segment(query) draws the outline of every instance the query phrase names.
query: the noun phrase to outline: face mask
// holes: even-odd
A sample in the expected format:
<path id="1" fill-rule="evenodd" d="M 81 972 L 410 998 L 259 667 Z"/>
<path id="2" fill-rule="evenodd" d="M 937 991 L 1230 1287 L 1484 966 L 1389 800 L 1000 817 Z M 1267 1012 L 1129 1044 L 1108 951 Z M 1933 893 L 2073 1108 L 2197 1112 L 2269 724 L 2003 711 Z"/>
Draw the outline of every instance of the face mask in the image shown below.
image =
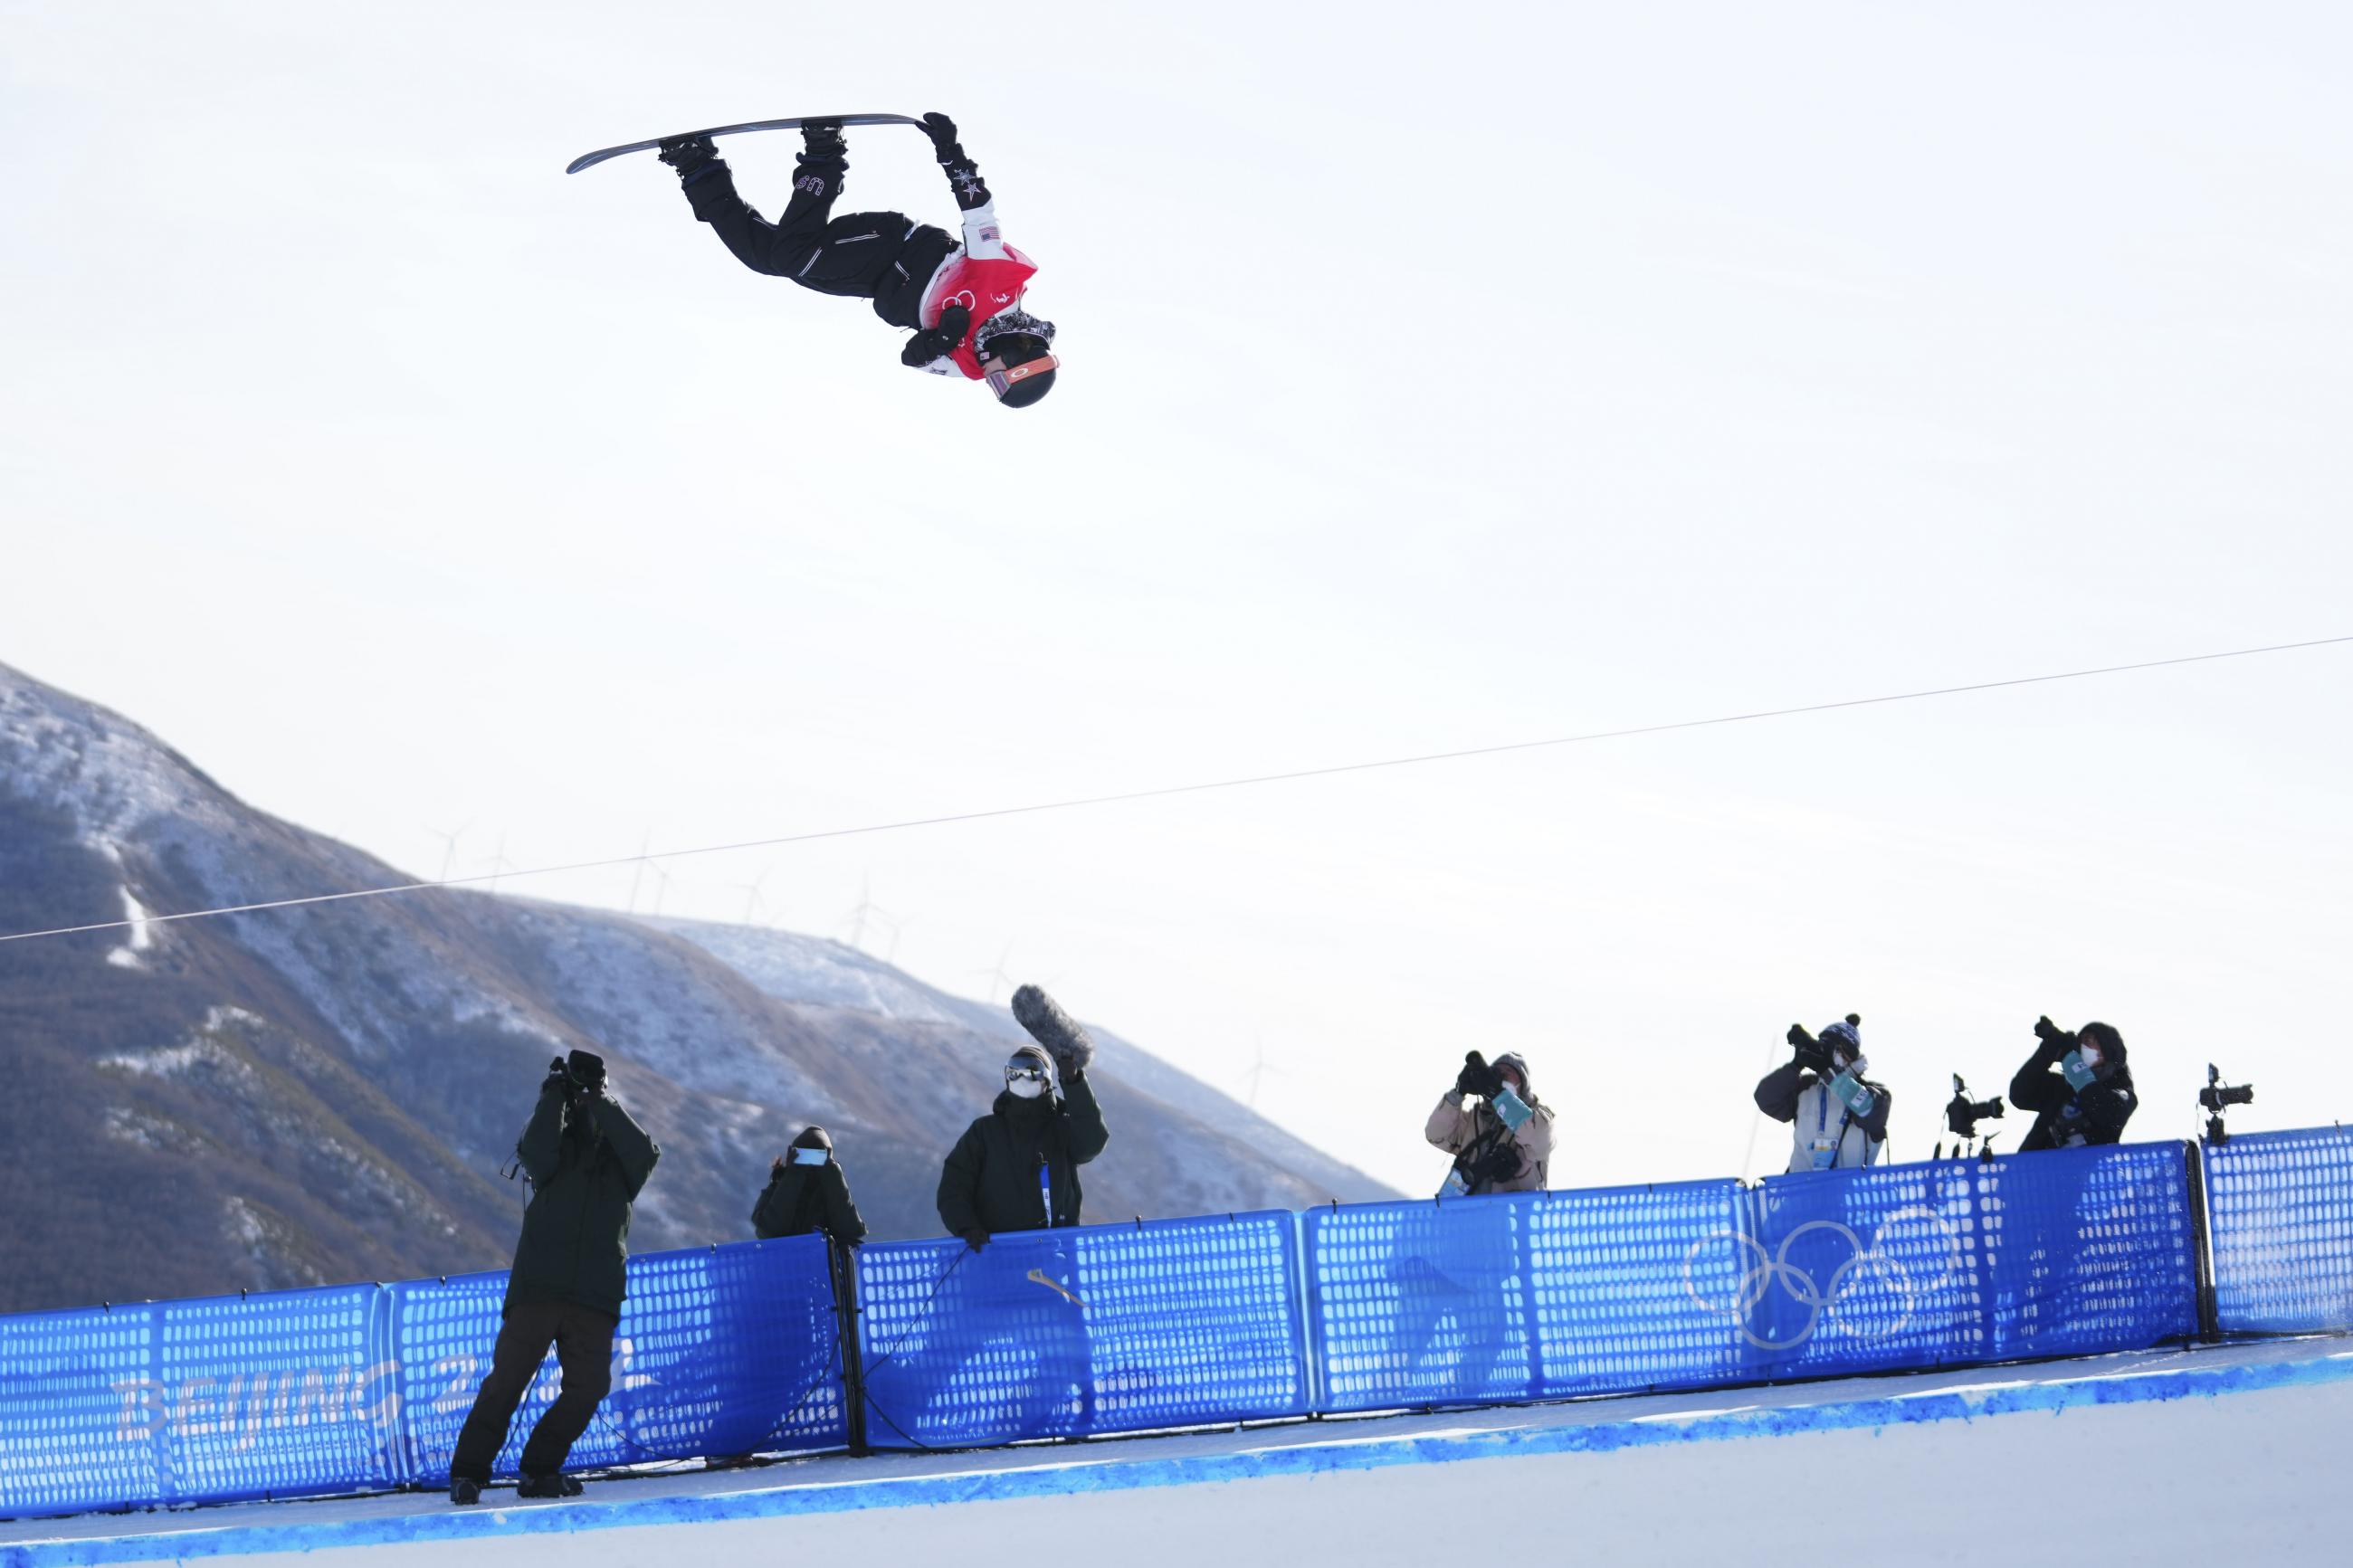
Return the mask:
<path id="1" fill-rule="evenodd" d="M 1041 1075 L 1027 1074 L 1009 1079 L 1007 1085 L 1008 1090 L 1018 1098 L 1028 1100 L 1033 1100 L 1046 1093 L 1047 1084 Z"/>
<path id="2" fill-rule="evenodd" d="M 2088 1043 L 2080 1043 L 2076 1052 L 2085 1068 L 2096 1069 L 2103 1058 L 2097 1047 Z"/>

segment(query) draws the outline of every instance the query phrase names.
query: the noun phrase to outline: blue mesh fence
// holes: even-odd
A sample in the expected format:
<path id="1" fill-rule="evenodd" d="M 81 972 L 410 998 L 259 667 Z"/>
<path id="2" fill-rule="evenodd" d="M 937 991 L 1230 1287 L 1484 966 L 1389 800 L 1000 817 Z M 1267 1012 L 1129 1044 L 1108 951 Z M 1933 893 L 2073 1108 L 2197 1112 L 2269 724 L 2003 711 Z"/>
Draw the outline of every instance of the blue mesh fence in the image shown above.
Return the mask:
<path id="1" fill-rule="evenodd" d="M 171 1394 L 158 1382 L 156 1322 L 164 1306 L 151 1304 L 0 1317 L 0 1515 L 55 1514 L 116 1507 L 132 1500 L 160 1500 L 165 1493 L 163 1447 L 156 1435 L 171 1410 Z"/>
<path id="2" fill-rule="evenodd" d="M 216 1500 L 363 1488 L 387 1482 L 401 1402 L 384 1331 L 383 1291 L 375 1285 L 363 1285 L 159 1303 L 156 1310 L 156 1375 L 170 1403 L 157 1425 L 167 1499 Z"/>
<path id="3" fill-rule="evenodd" d="M 2184 1147 L 2170 1142 L 1771 1178 L 1754 1190 L 1722 1181 L 1164 1221 L 999 1237 L 980 1255 L 954 1241 L 871 1244 L 856 1264 L 871 1441 L 880 1447 L 960 1447 L 1335 1412 L 1709 1385 L 2140 1348 L 2195 1331 L 2195 1232 Z M 498 1331 L 504 1275 L 0 1318 L 0 1517 L 440 1481 Z M 828 1257 L 818 1237 L 639 1256 L 615 1342 L 612 1392 L 573 1458 L 581 1466 L 843 1445 L 849 1426 Z M 2206 1153 L 2211 1244 L 2222 1327 L 2242 1332 L 2344 1329 L 2353 1322 L 2353 1138 L 2316 1131 L 2243 1136 Z M 507 1471 L 561 1376 L 550 1363 L 518 1413 L 500 1467 Z"/>
<path id="4" fill-rule="evenodd" d="M 2203 1145 L 2218 1325 L 2225 1332 L 2281 1333 L 2353 1331 L 2353 1133 L 2335 1128 L 2236 1135 L 2220 1146 Z"/>
<path id="5" fill-rule="evenodd" d="M 2180 1146 L 2152 1144 L 2043 1152 L 1987 1163 L 1956 1161 L 1767 1178 L 1754 1196 L 1740 1281 L 1731 1298 L 1749 1377 L 1811 1376 L 2141 1348 L 2195 1330 L 2194 1240 Z"/>
<path id="6" fill-rule="evenodd" d="M 860 1249 L 858 1272 L 869 1441 L 877 1447 L 961 1447 L 1303 1414 L 1311 1407 L 1298 1303 L 1294 1218 L 1286 1212 L 1001 1235 L 976 1255 L 958 1241 L 873 1243 Z"/>
<path id="7" fill-rule="evenodd" d="M 833 1447 L 846 1442 L 846 1421 L 825 1242 L 813 1236 L 639 1256 L 630 1259 L 628 1294 L 615 1334 L 611 1390 L 571 1455 L 574 1468 L 769 1450 Z M 450 1452 L 484 1373 L 500 1325 L 506 1275 L 501 1271 L 391 1286 L 391 1338 L 402 1385 L 401 1479 L 446 1482 Z M 512 1475 L 532 1425 L 554 1403 L 562 1375 L 551 1352 L 519 1407 L 493 1470 Z"/>

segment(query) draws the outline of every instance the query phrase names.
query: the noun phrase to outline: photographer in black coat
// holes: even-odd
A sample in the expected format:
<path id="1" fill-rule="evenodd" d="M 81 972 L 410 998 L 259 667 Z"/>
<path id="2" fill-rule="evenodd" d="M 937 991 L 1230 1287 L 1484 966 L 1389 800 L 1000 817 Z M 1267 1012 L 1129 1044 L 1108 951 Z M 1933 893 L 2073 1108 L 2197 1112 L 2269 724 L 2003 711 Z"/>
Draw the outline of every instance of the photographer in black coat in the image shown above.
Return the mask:
<path id="1" fill-rule="evenodd" d="M 855 1248 L 864 1241 L 868 1230 L 851 1197 L 844 1172 L 835 1157 L 830 1135 L 821 1126 L 809 1126 L 795 1139 L 786 1154 L 773 1162 L 770 1180 L 758 1199 L 751 1217 L 756 1235 L 763 1240 L 821 1232 L 834 1242 Z"/>
<path id="2" fill-rule="evenodd" d="M 609 1388 L 612 1342 L 626 1289 L 627 1239 L 633 1203 L 659 1157 L 659 1148 L 608 1093 L 603 1058 L 578 1049 L 554 1062 L 515 1152 L 533 1189 L 510 1278 L 491 1365 L 459 1435 L 450 1465 L 452 1502 L 477 1502 L 518 1405 L 552 1343 L 557 1349 L 563 1379 L 558 1397 L 535 1425 L 521 1457 L 522 1498 L 576 1496 L 581 1485 L 562 1474 L 564 1461 Z"/>
<path id="3" fill-rule="evenodd" d="M 2115 1026 L 2095 1020 L 2073 1032 L 2062 1031 L 2045 1016 L 2035 1022 L 2038 1048 L 2012 1080 L 2009 1096 L 2015 1106 L 2039 1113 L 2035 1126 L 2020 1143 L 2020 1152 L 2116 1143 L 2137 1105 L 2124 1040 Z"/>

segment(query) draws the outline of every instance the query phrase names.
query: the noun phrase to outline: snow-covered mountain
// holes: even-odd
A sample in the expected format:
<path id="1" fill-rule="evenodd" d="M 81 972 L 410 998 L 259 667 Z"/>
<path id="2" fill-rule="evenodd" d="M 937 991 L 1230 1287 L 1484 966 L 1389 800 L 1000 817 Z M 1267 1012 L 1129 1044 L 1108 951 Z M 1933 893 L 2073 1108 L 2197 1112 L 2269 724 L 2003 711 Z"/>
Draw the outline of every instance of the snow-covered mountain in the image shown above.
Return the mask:
<path id="1" fill-rule="evenodd" d="M 1015 1024 L 997 1009 L 942 994 L 847 946 L 783 932 L 621 915 L 450 889 L 0 944 L 0 1053 L 13 1087 L 0 1100 L 0 1220 L 10 1243 L 0 1310 L 502 1266 L 512 1244 L 522 1193 L 498 1176 L 549 1057 L 577 1045 L 607 1056 L 616 1085 L 666 1152 L 636 1218 L 633 1244 L 649 1249 L 739 1237 L 770 1157 L 807 1121 L 829 1126 L 870 1222 L 881 1235 L 933 1235 L 937 1159 L 989 1098 Z M 246 807 L 178 753 L 124 719 L 0 666 L 0 934 L 409 880 L 363 852 Z M 1114 1142 L 1085 1174 L 1090 1215 L 1167 1215 L 1386 1196 L 1385 1189 L 1131 1044 L 1101 1030 L 1097 1079 Z"/>

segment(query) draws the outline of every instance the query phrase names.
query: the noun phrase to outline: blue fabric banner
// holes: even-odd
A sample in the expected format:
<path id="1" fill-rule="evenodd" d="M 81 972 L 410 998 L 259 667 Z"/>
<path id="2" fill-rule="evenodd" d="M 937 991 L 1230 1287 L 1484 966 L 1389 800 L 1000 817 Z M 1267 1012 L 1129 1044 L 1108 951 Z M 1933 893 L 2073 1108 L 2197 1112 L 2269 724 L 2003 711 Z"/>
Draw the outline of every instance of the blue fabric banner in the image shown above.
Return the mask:
<path id="1" fill-rule="evenodd" d="M 448 1459 L 498 1334 L 506 1275 L 494 1273 L 383 1286 L 374 1284 L 0 1318 L 0 1516 L 19 1517 L 122 1507 L 309 1495 L 447 1480 Z M 820 1237 L 638 1256 L 629 1261 L 629 1293 L 616 1337 L 613 1391 L 573 1456 L 583 1467 L 743 1452 L 841 1447 L 847 1431 L 828 1260 Z M 519 1411 L 500 1465 L 510 1475 L 531 1422 L 553 1401 L 558 1374 L 551 1357 Z"/>
<path id="2" fill-rule="evenodd" d="M 883 1448 L 958 1447 L 1341 1412 L 1695 1387 L 2144 1348 L 2195 1331 L 2196 1249 L 2188 1145 L 2159 1143 L 1772 1177 L 1754 1188 L 1716 1181 L 1183 1219 L 1001 1236 L 977 1255 L 955 1240 L 869 1244 L 854 1265 L 870 1442 Z M 0 1517 L 439 1483 L 498 1331 L 504 1275 L 480 1276 L 0 1318 Z M 841 1334 L 825 1244 L 813 1237 L 634 1258 L 607 1400 L 572 1458 L 582 1466 L 843 1446 L 849 1435 Z M 2353 1325 L 2353 1138 L 2320 1131 L 2243 1136 L 2203 1153 L 2221 1326 L 2234 1331 L 2306 1331 Z M 551 1360 L 519 1411 L 500 1464 L 507 1474 L 560 1376 Z"/>
<path id="3" fill-rule="evenodd" d="M 2336 1127 L 2232 1136 L 2221 1145 L 2202 1144 L 2219 1328 L 2229 1333 L 2346 1332 L 2353 1330 L 2353 1132 Z"/>
<path id="4" fill-rule="evenodd" d="M 1324 1410 L 1335 1412 L 1551 1397 L 1580 1393 L 1688 1386 L 1723 1381 L 1737 1374 L 1736 1343 L 1708 1303 L 1730 1298 L 1738 1274 L 1731 1245 L 1745 1190 L 1730 1180 L 1643 1187 L 1444 1199 L 1312 1210 L 1303 1215 L 1312 1351 Z"/>
<path id="5" fill-rule="evenodd" d="M 571 1455 L 575 1468 L 769 1450 L 831 1447 L 846 1443 L 846 1416 L 826 1245 L 821 1237 L 807 1237 L 638 1256 L 628 1262 L 628 1292 L 615 1336 L 610 1392 Z M 402 1407 L 397 1479 L 444 1484 L 455 1440 L 485 1373 L 499 1328 L 507 1275 L 495 1272 L 390 1286 L 392 1347 Z M 551 1352 L 518 1411 L 494 1471 L 512 1476 L 531 1426 L 554 1399 L 561 1375 Z"/>
<path id="6" fill-rule="evenodd" d="M 2040 1152 L 1984 1163 L 1963 1160 L 1768 1177 L 1755 1193 L 1739 1247 L 1745 1272 L 1727 1305 L 1744 1344 L 1745 1376 L 1778 1379 L 2143 1348 L 2196 1329 L 2193 1233 L 2181 1145 L 2163 1143 Z"/>
<path id="7" fill-rule="evenodd" d="M 1310 1407 L 1298 1302 L 1294 1215 L 1280 1212 L 999 1235 L 977 1254 L 960 1241 L 871 1243 L 860 1250 L 858 1276 L 869 1443 L 881 1448 L 961 1447 L 1304 1414 Z"/>

